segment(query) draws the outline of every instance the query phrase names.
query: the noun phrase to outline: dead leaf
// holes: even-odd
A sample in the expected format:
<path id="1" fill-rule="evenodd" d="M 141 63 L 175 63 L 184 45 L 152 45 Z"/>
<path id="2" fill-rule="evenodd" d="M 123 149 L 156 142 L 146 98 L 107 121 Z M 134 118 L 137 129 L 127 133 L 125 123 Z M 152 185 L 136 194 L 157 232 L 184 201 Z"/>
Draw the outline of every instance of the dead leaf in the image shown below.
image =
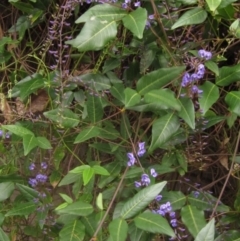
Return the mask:
<path id="1" fill-rule="evenodd" d="M 27 109 L 27 112 L 34 113 L 43 112 L 46 108 L 48 104 L 49 100 L 49 97 L 46 91 L 44 90 L 39 90 L 35 96 L 35 94 L 31 95 L 31 98 L 30 103 Z"/>
<path id="2" fill-rule="evenodd" d="M 6 99 L 4 94 L 0 93 L 0 98 L 1 102 L 0 109 L 2 112 L 4 117 L 7 122 L 11 122 L 13 118 L 13 113 L 11 108 Z"/>
<path id="3" fill-rule="evenodd" d="M 4 33 L 2 28 L 0 24 L 0 38 L 1 40 L 4 36 Z"/>
<path id="4" fill-rule="evenodd" d="M 15 105 L 16 103 L 16 110 L 18 115 L 23 116 L 26 112 L 26 107 L 24 103 L 23 103 L 19 97 L 17 97 L 16 100 Z"/>
<path id="5" fill-rule="evenodd" d="M 220 161 L 221 165 L 227 170 L 229 170 L 228 163 L 228 156 L 223 154 L 222 156 L 221 154 Z"/>

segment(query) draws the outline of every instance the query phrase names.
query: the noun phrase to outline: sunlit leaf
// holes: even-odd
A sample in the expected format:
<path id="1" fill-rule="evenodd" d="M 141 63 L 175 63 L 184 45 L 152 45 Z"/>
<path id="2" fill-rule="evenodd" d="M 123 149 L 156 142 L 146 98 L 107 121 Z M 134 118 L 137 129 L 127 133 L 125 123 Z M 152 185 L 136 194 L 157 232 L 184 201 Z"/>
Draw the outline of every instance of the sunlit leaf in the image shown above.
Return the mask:
<path id="1" fill-rule="evenodd" d="M 180 106 L 181 104 L 181 111 L 178 112 L 179 117 L 180 117 L 191 127 L 189 128 L 195 129 L 195 112 L 194 105 L 191 99 L 187 98 L 180 98 L 178 99 Z"/>
<path id="2" fill-rule="evenodd" d="M 128 226 L 127 222 L 123 219 L 117 218 L 110 222 L 109 226 L 108 227 L 110 235 L 112 239 L 112 240 L 117 241 L 125 241 L 127 237 L 128 227 Z"/>
<path id="3" fill-rule="evenodd" d="M 131 12 L 126 16 L 122 19 L 123 23 L 123 25 L 133 33 L 133 35 L 140 39 L 142 39 L 143 35 L 143 32 L 145 28 L 147 19 L 147 13 L 146 9 L 139 7 L 137 9 Z"/>
<path id="4" fill-rule="evenodd" d="M 178 129 L 180 125 L 179 121 L 177 117 L 174 113 L 170 113 L 158 119 L 153 123 L 152 130 L 152 139 L 151 144 L 149 148 L 149 152 L 151 152 L 157 148 L 160 147 L 171 138 L 171 137 Z"/>
<path id="5" fill-rule="evenodd" d="M 1 227 L 0 229 L 0 240 L 3 241 L 10 241 L 9 237 L 7 235 L 2 229 Z"/>
<path id="6" fill-rule="evenodd" d="M 62 230 L 61 230 L 59 234 L 60 238 L 60 241 L 82 241 L 84 239 L 85 233 L 85 227 L 81 222 L 80 220 L 75 220 L 71 222 L 70 222 L 64 226 Z"/>
<path id="7" fill-rule="evenodd" d="M 19 136 L 22 137 L 26 135 L 34 135 L 34 133 L 26 128 L 19 125 L 2 125 L 2 129 L 3 128 L 9 131 L 14 134 Z"/>
<path id="8" fill-rule="evenodd" d="M 135 90 L 128 88 L 127 87 L 124 91 L 125 97 L 125 102 L 124 100 L 125 106 L 126 108 L 132 106 L 133 106 L 139 103 L 141 98 L 141 97 Z"/>
<path id="9" fill-rule="evenodd" d="M 215 229 L 215 219 L 213 219 L 215 218 L 211 219 L 205 227 L 203 227 L 197 235 L 194 241 L 214 241 Z"/>
<path id="10" fill-rule="evenodd" d="M 218 99 L 219 97 L 219 91 L 218 87 L 211 82 L 207 81 L 203 84 L 203 85 L 199 87 L 203 92 L 200 97 L 199 100 L 200 107 L 202 111 L 202 114 L 205 115 L 205 114 Z"/>
<path id="11" fill-rule="evenodd" d="M 115 21 L 120 20 L 125 16 L 127 15 L 127 14 L 126 10 L 114 6 L 109 4 L 103 3 L 104 4 L 99 4 L 94 6 L 90 8 L 78 18 L 75 22 L 76 23 L 80 23 L 89 21 L 93 19 L 100 18 L 98 19 L 110 21 L 115 20 Z"/>
<path id="12" fill-rule="evenodd" d="M 158 89 L 168 84 L 172 81 L 178 78 L 182 72 L 183 71 L 185 70 L 185 66 L 180 67 L 162 68 L 161 69 L 154 71 L 151 72 L 145 75 L 138 80 L 137 85 L 137 90 L 141 96 L 142 95 L 143 95 L 149 92 L 149 91 Z"/>
<path id="13" fill-rule="evenodd" d="M 73 203 L 72 203 L 61 209 L 58 209 L 57 212 L 59 214 L 71 214 L 81 216 L 86 216 L 93 212 L 93 207 L 89 204 L 81 201 L 77 201 Z"/>
<path id="14" fill-rule="evenodd" d="M 0 183 L 0 202 L 1 202 L 9 198 L 11 195 L 14 189 L 15 188 L 13 183 L 11 182 L 3 182 L 5 183 Z"/>
<path id="15" fill-rule="evenodd" d="M 160 215 L 159 214 L 155 214 L 148 212 L 141 214 L 134 219 L 135 224 L 137 228 L 141 229 L 148 232 L 153 233 L 165 234 L 171 236 L 171 237 L 175 237 L 175 233 L 174 232 L 170 226 L 167 220 Z"/>
<path id="16" fill-rule="evenodd" d="M 37 138 L 33 135 L 29 135 L 31 134 L 27 135 L 24 135 L 23 138 L 23 142 L 24 154 L 25 156 L 30 153 L 31 150 L 38 146 L 38 142 Z"/>
<path id="17" fill-rule="evenodd" d="M 167 89 L 162 89 L 158 90 L 154 90 L 150 91 L 144 95 L 144 99 L 146 103 L 155 103 L 159 104 L 162 108 L 163 109 L 168 109 L 168 108 L 180 111 L 181 109 L 181 107 L 178 101 L 171 90 Z"/>
<path id="18" fill-rule="evenodd" d="M 155 199 L 155 198 L 161 191 L 166 184 L 165 180 L 164 182 L 158 183 L 145 188 L 137 193 L 137 194 L 125 203 L 121 211 L 121 217 L 125 219 L 131 218 L 132 217 L 145 208 L 151 201 Z"/>
<path id="19" fill-rule="evenodd" d="M 88 94 L 87 99 L 86 105 L 88 114 L 88 116 L 93 124 L 94 123 L 95 123 L 102 119 L 103 113 L 103 109 L 101 101 L 99 97 L 97 96 Z"/>
<path id="20" fill-rule="evenodd" d="M 230 66 L 225 66 L 219 69 L 219 75 L 216 79 L 216 84 L 220 86 L 226 86 L 234 82 L 239 81 L 240 77 L 240 64 L 236 64 L 238 65 Z"/>
<path id="21" fill-rule="evenodd" d="M 184 224 L 188 229 L 191 234 L 195 237 L 197 236 L 197 235 L 200 231 L 206 224 L 204 213 L 204 212 L 191 205 L 187 205 L 181 209 L 181 217 Z"/>
<path id="22" fill-rule="evenodd" d="M 199 24 L 205 21 L 207 17 L 207 13 L 203 8 L 197 7 L 196 8 L 189 10 L 183 14 L 171 28 L 171 29 L 175 29 L 182 26 L 190 25 L 195 24 Z"/>
<path id="23" fill-rule="evenodd" d="M 225 101 L 228 105 L 230 110 L 239 116 L 240 116 L 240 91 L 232 91 L 228 93 L 225 98 Z"/>
<path id="24" fill-rule="evenodd" d="M 111 21 L 109 22 L 105 20 L 93 19 L 94 20 L 87 21 L 81 31 L 79 35 L 74 39 L 66 41 L 66 43 L 71 45 L 76 48 L 80 51 L 99 50 L 103 48 L 108 42 L 116 37 L 117 31 L 117 25 L 115 21 Z"/>
<path id="25" fill-rule="evenodd" d="M 223 0 L 206 0 L 207 3 L 210 10 L 211 11 L 213 11 L 214 12 L 218 7 L 222 1 Z"/>

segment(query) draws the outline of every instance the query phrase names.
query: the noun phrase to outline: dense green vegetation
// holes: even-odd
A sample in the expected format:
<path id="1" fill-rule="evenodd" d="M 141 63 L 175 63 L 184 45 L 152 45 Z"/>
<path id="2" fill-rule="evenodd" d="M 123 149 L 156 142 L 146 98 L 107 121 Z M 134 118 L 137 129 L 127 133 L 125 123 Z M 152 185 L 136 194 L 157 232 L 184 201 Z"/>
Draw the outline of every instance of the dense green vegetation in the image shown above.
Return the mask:
<path id="1" fill-rule="evenodd" d="M 239 88 L 240 72 L 239 54 L 240 46 L 240 3 L 235 0 L 95 0 L 2 0 L 0 4 L 0 207 L 0 241 L 48 240 L 61 241 L 146 241 L 155 240 L 236 241 L 240 239 L 240 159 L 239 140 L 240 92 Z"/>

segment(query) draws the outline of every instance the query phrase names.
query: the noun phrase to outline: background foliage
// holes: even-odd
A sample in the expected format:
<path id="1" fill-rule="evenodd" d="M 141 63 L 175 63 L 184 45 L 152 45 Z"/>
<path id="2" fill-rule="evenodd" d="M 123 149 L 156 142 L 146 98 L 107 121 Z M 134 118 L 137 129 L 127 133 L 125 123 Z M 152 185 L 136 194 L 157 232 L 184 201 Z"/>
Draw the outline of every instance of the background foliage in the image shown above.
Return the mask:
<path id="1" fill-rule="evenodd" d="M 240 29 L 240 4 L 234 0 L 165 0 L 133 1 L 29 0 L 5 0 L 0 2 L 0 77 L 1 122 L 0 139 L 0 240 L 41 240 L 78 241 L 82 240 L 133 241 L 165 240 L 226 241 L 239 240 L 240 191 L 239 180 L 240 165 L 239 140 L 240 93 L 239 89 L 240 69 L 239 57 Z"/>

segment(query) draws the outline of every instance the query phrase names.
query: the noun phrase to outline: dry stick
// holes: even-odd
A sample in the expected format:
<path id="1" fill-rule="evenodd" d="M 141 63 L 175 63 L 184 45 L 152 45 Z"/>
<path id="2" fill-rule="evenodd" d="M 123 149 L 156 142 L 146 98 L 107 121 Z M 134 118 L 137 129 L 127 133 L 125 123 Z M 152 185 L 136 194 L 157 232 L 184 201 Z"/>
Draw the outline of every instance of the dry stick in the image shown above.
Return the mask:
<path id="1" fill-rule="evenodd" d="M 210 219 L 212 219 L 219 203 L 225 189 L 231 174 L 233 169 L 234 164 L 234 160 L 235 160 L 238 149 L 240 138 L 240 132 L 239 130 L 237 141 L 233 155 L 233 157 L 230 169 L 226 179 L 224 183 L 223 187 L 217 200 L 216 205 L 215 205 L 211 215 Z"/>
<path id="2" fill-rule="evenodd" d="M 121 179 L 114 194 L 112 199 L 106 211 L 104 216 L 103 217 L 96 230 L 91 240 L 89 241 L 94 240 L 95 240 L 95 239 L 103 224 L 109 212 L 112 207 L 113 203 L 114 202 L 120 188 L 122 184 L 124 178 L 127 172 L 129 167 L 128 166 L 125 170 Z"/>

